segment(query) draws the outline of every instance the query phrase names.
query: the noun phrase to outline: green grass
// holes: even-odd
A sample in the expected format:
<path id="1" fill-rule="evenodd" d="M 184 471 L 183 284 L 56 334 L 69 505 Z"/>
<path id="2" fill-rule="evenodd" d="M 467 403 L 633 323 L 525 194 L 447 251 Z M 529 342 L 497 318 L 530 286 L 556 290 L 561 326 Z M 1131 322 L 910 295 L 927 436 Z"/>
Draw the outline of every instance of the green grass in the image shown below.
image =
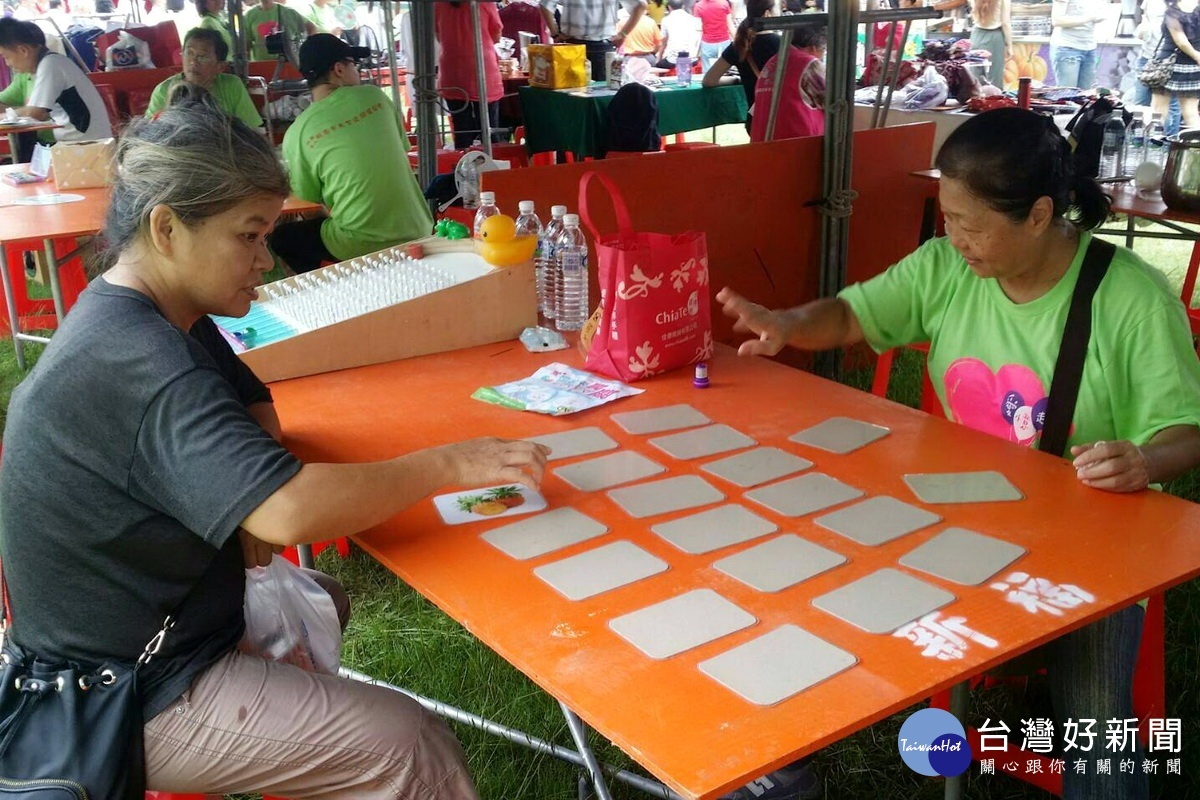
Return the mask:
<path id="1" fill-rule="evenodd" d="M 347 666 L 564 746 L 571 744 L 558 706 L 536 686 L 385 569 L 357 549 L 344 561 L 331 548 L 320 555 L 318 566 L 341 581 L 354 601 L 354 615 L 346 636 L 344 660 Z M 1195 581 L 1167 593 L 1167 715 L 1183 719 L 1183 777 L 1153 779 L 1153 796 L 1165 800 L 1200 799 L 1200 583 Z M 827 798 L 932 799 L 942 797 L 942 781 L 922 778 L 904 767 L 896 752 L 896 734 L 909 709 L 822 750 L 815 759 Z M 482 796 L 488 800 L 568 800 L 576 797 L 577 770 L 570 766 L 462 725 L 456 725 Z M 981 776 L 975 767 L 966 776 L 966 796 L 972 800 L 1011 800 L 1046 797 L 1045 793 L 1003 776 Z M 904 351 L 896 360 L 889 389 L 892 400 L 916 406 L 923 367 L 920 354 Z M 1182 243 L 1142 239 L 1136 249 L 1161 268 L 1177 286 L 1189 252 Z M 0 342 L 0 424 L 11 392 L 22 376 L 16 369 L 10 341 Z M 1193 473 L 1173 483 L 1168 491 L 1193 501 L 1200 500 L 1200 478 Z M 593 736 L 600 758 L 624 768 L 638 769 L 627 756 Z M 854 369 L 855 359 L 848 357 L 843 381 L 860 388 L 869 388 L 871 368 Z M 973 696 L 973 707 L 981 714 L 980 704 L 1023 702 L 1019 693 L 1006 689 L 1000 699 L 990 692 Z M 612 792 L 621 800 L 646 796 L 618 784 Z M 25 348 L 31 363 L 35 362 L 41 345 Z M 1152 538 L 1153 530 L 1139 533 Z"/>

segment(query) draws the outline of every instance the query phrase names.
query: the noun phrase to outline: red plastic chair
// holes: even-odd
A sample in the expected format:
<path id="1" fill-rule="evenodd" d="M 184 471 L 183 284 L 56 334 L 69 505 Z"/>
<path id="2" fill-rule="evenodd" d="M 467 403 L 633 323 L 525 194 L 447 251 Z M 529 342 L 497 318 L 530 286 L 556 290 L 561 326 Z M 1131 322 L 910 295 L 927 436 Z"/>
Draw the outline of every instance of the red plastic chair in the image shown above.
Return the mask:
<path id="1" fill-rule="evenodd" d="M 871 392 L 877 396 L 886 398 L 892 368 L 896 350 L 892 349 L 883 353 L 878 356 Z M 944 417 L 944 410 L 937 396 L 929 376 L 928 370 L 923 368 L 922 375 L 922 388 L 920 404 L 920 410 L 935 416 Z M 907 346 L 910 349 L 919 351 L 928 356 L 928 343 L 920 343 Z"/>
<path id="2" fill-rule="evenodd" d="M 678 135 L 675 142 L 671 143 L 664 143 L 663 150 L 667 152 L 696 150 L 720 147 L 717 143 L 698 141 L 691 142 L 682 140 Z"/>
<path id="3" fill-rule="evenodd" d="M 28 285 L 24 268 L 24 254 L 32 248 L 18 244 L 5 245 L 5 256 L 14 291 L 20 330 L 53 330 L 57 328 L 58 321 L 51 298 L 31 298 L 28 293 Z M 59 279 L 62 290 L 65 311 L 69 310 L 86 287 L 87 281 L 81 258 L 75 257 L 59 265 Z M 76 239 L 60 239 L 54 241 L 55 253 L 61 256 L 78 247 Z M 8 315 L 0 315 L 0 336 L 7 336 L 11 334 Z"/>

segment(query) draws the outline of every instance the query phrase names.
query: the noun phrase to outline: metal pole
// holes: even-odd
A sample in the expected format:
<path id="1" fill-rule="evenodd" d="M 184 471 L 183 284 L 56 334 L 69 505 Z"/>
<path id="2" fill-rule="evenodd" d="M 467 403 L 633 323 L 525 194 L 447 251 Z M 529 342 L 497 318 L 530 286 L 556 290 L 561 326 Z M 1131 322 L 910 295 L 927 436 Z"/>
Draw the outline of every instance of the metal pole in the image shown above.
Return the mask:
<path id="1" fill-rule="evenodd" d="M 891 67 L 894 39 L 889 33 L 885 49 L 885 53 L 878 80 L 875 106 L 872 112 L 871 128 L 880 128 L 879 119 L 885 85 L 891 73 Z M 866 40 L 870 42 L 872 30 L 866 32 Z M 869 48 L 864 48 L 867 52 L 866 58 L 869 62 Z"/>
<path id="2" fill-rule="evenodd" d="M 886 101 L 883 105 L 878 127 L 886 127 L 886 123 L 894 92 L 897 87 L 900 71 L 900 65 L 903 59 L 903 54 L 908 38 L 911 26 L 911 20 L 906 20 L 903 25 L 901 47 L 891 73 L 891 77 L 888 86 Z"/>
<path id="3" fill-rule="evenodd" d="M 231 30 L 234 49 L 234 73 L 245 80 L 248 75 L 248 50 L 242 12 L 242 0 L 227 0 L 227 14 Z M 264 104 L 269 100 L 269 96 L 264 94 Z M 265 107 L 264 114 L 268 111 Z"/>
<path id="4" fill-rule="evenodd" d="M 949 711 L 965 726 L 969 694 L 968 682 L 960 682 L 951 687 Z M 961 800 L 963 793 L 963 775 L 948 777 L 944 787 L 944 800 Z"/>
<path id="5" fill-rule="evenodd" d="M 369 675 L 347 667 L 343 667 L 338 671 L 341 677 L 360 682 L 375 685 L 406 695 L 432 713 L 528 748 L 536 752 L 558 758 L 579 767 L 586 768 L 586 762 L 579 753 L 450 705 L 415 693 L 401 687 L 374 678 Z M 684 800 L 681 796 L 662 784 L 631 772 L 603 763 L 600 768 L 615 779 L 646 793 L 668 800 Z"/>
<path id="6" fill-rule="evenodd" d="M 487 82 L 484 70 L 482 29 L 479 8 L 479 0 L 471 0 L 470 6 L 473 26 L 478 100 L 478 107 L 480 123 L 480 139 L 484 152 L 490 157 L 492 152 L 490 118 L 488 113 Z"/>
<path id="7" fill-rule="evenodd" d="M 12 340 L 17 367 L 23 372 L 26 368 L 24 353 L 24 343 L 20 336 L 20 322 L 15 297 L 15 288 L 8 267 L 7 261 L 6 248 L 0 245 L 0 282 L 2 280 L 6 309 L 10 324 L 10 333 Z M 14 164 L 16 150 L 14 148 Z"/>
<path id="8" fill-rule="evenodd" d="M 437 167 L 436 160 L 438 116 L 438 102 L 435 83 L 435 44 L 433 6 L 431 2 L 413 2 L 410 6 L 410 16 L 413 26 L 413 46 L 411 79 L 417 120 L 417 146 L 419 158 L 419 179 L 421 186 L 428 186 L 436 175 Z"/>
<path id="9" fill-rule="evenodd" d="M 781 97 L 786 74 L 786 70 L 793 38 L 793 29 L 789 28 L 782 31 L 780 38 L 780 45 L 778 53 L 773 81 L 771 100 L 765 136 L 765 141 L 772 141 Z"/>
<path id="10" fill-rule="evenodd" d="M 613 800 L 604 780 L 602 772 L 587 742 L 587 731 L 581 719 L 570 709 L 564 704 L 560 702 L 560 706 L 566 719 L 570 733 L 580 753 L 584 760 L 596 794 L 599 800 Z"/>
<path id="11" fill-rule="evenodd" d="M 401 113 L 402 106 L 399 94 L 399 82 L 396 62 L 395 41 L 393 26 L 394 21 L 391 0 L 384 0 L 383 7 L 384 18 L 388 39 L 388 65 L 391 84 L 391 91 L 393 104 L 397 114 Z"/>

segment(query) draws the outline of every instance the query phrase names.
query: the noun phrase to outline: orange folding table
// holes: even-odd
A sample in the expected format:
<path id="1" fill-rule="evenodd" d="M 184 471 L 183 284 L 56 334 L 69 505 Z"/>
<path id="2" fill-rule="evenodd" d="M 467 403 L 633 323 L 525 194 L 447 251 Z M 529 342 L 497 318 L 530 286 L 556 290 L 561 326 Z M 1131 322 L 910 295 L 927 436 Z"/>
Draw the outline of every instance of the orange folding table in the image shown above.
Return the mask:
<path id="1" fill-rule="evenodd" d="M 604 493 L 575 490 L 552 471 L 568 461 L 552 463 L 541 489 L 552 509 L 569 506 L 609 527 L 604 536 L 528 560 L 516 561 L 481 538 L 481 534 L 522 517 L 446 526 L 428 498 L 355 541 L 560 702 L 601 798 L 609 796 L 582 734 L 581 720 L 609 739 L 670 788 L 665 797 L 711 798 L 836 741 L 1070 630 L 1200 574 L 1200 507 L 1154 491 L 1119 496 L 1081 486 L 1068 463 L 767 360 L 742 358 L 722 345 L 710 365 L 711 388 L 694 389 L 690 371 L 680 370 L 639 383 L 642 394 L 563 418 L 520 412 L 470 399 L 475 389 L 516 380 L 555 360 L 578 365 L 574 353 L 531 354 L 515 341 L 280 382 L 271 386 L 288 445 L 306 461 L 375 461 L 477 435 L 529 437 L 595 425 L 620 444 L 669 467 L 666 475 L 700 475 L 726 496 L 795 535 L 846 556 L 847 563 L 778 592 L 761 592 L 713 568 L 713 561 L 761 542 L 757 540 L 699 555 L 687 554 L 649 530 L 652 525 L 696 513 L 698 509 L 634 520 Z M 864 546 L 814 524 L 817 514 L 788 518 L 743 497 L 743 490 L 702 470 L 700 465 L 729 455 L 678 461 L 614 424 L 611 414 L 684 403 L 758 441 L 807 458 L 820 471 L 875 497 L 886 495 L 937 513 L 944 521 L 878 546 Z M 773 705 L 755 705 L 699 671 L 699 663 L 790 622 L 857 657 L 857 664 Z M 939 611 L 974 633 L 938 656 L 927 637 L 868 633 L 812 605 L 814 598 L 887 566 L 952 592 L 956 599 Z M 709 588 L 754 616 L 755 625 L 670 657 L 651 659 L 609 629 L 614 618 L 698 588 Z M 618 540 L 629 541 L 670 564 L 665 572 L 584 600 L 571 602 L 533 574 L 533 568 Z M 958 526 L 1019 545 L 1027 553 L 978 586 L 959 585 L 901 567 L 898 559 L 950 526 Z M 999 470 L 1025 495 L 1019 501 L 928 505 L 919 502 L 902 479 L 905 474 Z M 792 434 L 838 415 L 887 427 L 887 437 L 841 456 L 791 442 Z M 1038 594 L 1034 586 L 1071 589 L 1061 596 Z"/>
<path id="2" fill-rule="evenodd" d="M 61 321 L 66 311 L 59 279 L 59 263 L 76 255 L 78 250 L 65 254 L 56 253 L 53 240 L 95 235 L 103 228 L 109 194 L 108 187 L 60 190 L 52 179 L 44 182 L 14 186 L 7 183 L 0 183 L 0 244 L 0 272 L 18 368 L 25 369 L 24 346 L 25 341 L 48 342 L 46 337 L 21 332 L 16 303 L 14 281 L 7 262 L 6 246 L 17 243 L 42 242 L 47 259 L 49 280 L 57 318 Z M 319 209 L 320 205 L 290 197 L 284 205 L 283 213 L 300 213 Z M 61 193 L 82 196 L 83 200 L 47 205 L 25 204 L 36 202 L 37 198 Z M 21 166 L 0 167 L 0 173 L 22 171 Z"/>

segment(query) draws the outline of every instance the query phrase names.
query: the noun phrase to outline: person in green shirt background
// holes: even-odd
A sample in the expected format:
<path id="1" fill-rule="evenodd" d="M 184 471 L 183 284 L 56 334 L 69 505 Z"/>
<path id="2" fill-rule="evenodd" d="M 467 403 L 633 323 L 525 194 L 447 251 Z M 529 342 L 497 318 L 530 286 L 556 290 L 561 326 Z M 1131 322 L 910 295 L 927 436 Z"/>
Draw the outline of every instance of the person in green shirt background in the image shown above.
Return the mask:
<path id="1" fill-rule="evenodd" d="M 216 31 L 222 38 L 226 45 L 227 55 L 225 60 L 232 60 L 234 49 L 231 31 L 224 17 L 224 0 L 194 0 L 200 16 L 199 28 Z"/>
<path id="2" fill-rule="evenodd" d="M 205 28 L 194 28 L 185 35 L 183 50 L 183 72 L 167 79 L 159 84 L 152 94 L 146 113 L 149 118 L 155 117 L 167 107 L 171 91 L 175 86 L 184 81 L 198 85 L 210 93 L 219 108 L 229 115 L 240 119 L 252 128 L 260 128 L 264 122 L 255 107 L 242 80 L 236 76 L 225 72 L 228 52 L 226 45 L 219 33 Z"/>
<path id="3" fill-rule="evenodd" d="M 300 70 L 312 88 L 313 102 L 285 132 L 282 154 L 288 167 L 293 195 L 325 205 L 330 216 L 279 225 L 268 239 L 272 250 L 297 273 L 316 269 L 324 262 L 342 261 L 430 234 L 433 219 L 407 159 L 408 142 L 399 115 L 390 98 L 375 85 L 361 85 L 356 60 L 370 56 L 370 49 L 351 46 L 331 34 L 321 33 L 309 38 L 300 48 Z"/>
<path id="4" fill-rule="evenodd" d="M 333 0 L 313 0 L 308 13 L 307 18 L 315 25 L 319 32 L 326 32 L 340 37 L 344 31 L 337 17 Z"/>
<path id="5" fill-rule="evenodd" d="M 12 72 L 12 82 L 0 92 L 0 107 L 22 107 L 27 105 L 32 87 L 33 77 L 32 73 Z M 17 134 L 18 153 L 14 154 L 16 158 L 13 163 L 26 163 L 31 160 L 33 148 L 36 143 L 53 144 L 55 140 L 52 129 L 31 133 L 23 133 Z"/>
<path id="6" fill-rule="evenodd" d="M 286 38 L 294 42 L 301 40 L 318 32 L 317 27 L 295 10 L 287 7 L 277 0 L 261 0 L 259 5 L 248 9 L 243 16 L 244 28 L 250 41 L 250 60 L 273 60 L 277 56 L 268 52 L 265 40 L 267 36 L 276 33 L 283 33 Z"/>

